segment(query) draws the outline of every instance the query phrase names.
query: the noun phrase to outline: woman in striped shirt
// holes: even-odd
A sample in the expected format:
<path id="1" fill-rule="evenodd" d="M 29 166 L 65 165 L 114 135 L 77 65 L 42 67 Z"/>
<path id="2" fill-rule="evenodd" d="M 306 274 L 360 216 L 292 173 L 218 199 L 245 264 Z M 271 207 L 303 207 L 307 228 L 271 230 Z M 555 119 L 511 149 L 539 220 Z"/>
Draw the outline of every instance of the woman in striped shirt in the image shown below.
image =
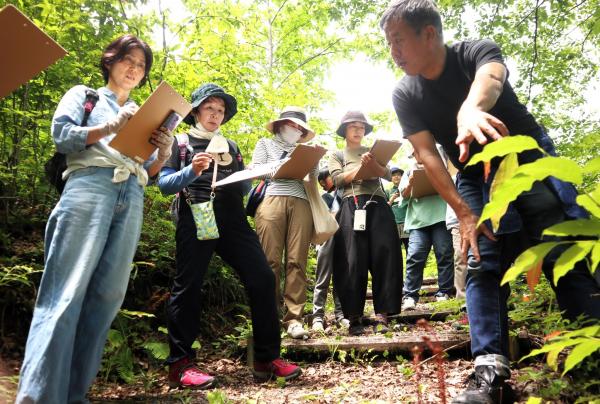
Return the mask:
<path id="1" fill-rule="evenodd" d="M 255 219 L 257 233 L 266 256 L 276 278 L 276 296 L 278 304 L 281 300 L 280 285 L 280 275 L 282 268 L 282 257 L 285 249 L 284 267 L 285 271 L 285 281 L 283 295 L 286 311 L 283 320 L 283 324 L 291 338 L 303 338 L 308 335 L 303 326 L 303 313 L 306 300 L 306 289 L 307 285 L 306 266 L 309 246 L 313 228 L 312 214 L 302 180 L 282 179 L 274 179 L 269 183 L 264 200 L 257 209 Z M 289 155 L 299 142 L 306 142 L 313 138 L 315 134 L 307 124 L 306 114 L 303 109 L 296 107 L 286 107 L 277 120 L 269 123 L 265 128 L 275 135 L 273 138 L 263 138 L 258 141 L 255 148 L 252 162 L 254 166 L 279 160 Z M 318 175 L 318 168 L 315 166 L 313 175 Z"/>

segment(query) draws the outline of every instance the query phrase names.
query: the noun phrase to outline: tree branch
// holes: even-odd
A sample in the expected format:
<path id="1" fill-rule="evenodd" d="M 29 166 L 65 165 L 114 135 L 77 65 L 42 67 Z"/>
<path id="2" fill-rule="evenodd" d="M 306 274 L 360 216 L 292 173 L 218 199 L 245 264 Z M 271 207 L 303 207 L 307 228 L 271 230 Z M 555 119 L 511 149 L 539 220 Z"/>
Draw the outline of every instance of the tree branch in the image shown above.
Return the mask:
<path id="1" fill-rule="evenodd" d="M 338 39 L 331 43 L 326 47 L 318 53 L 309 57 L 306 59 L 301 63 L 292 71 L 278 84 L 276 88 L 279 89 L 287 80 L 292 75 L 296 72 L 302 67 L 318 57 L 333 53 L 335 52 L 325 52 L 329 49 L 342 40 L 339 37 Z"/>

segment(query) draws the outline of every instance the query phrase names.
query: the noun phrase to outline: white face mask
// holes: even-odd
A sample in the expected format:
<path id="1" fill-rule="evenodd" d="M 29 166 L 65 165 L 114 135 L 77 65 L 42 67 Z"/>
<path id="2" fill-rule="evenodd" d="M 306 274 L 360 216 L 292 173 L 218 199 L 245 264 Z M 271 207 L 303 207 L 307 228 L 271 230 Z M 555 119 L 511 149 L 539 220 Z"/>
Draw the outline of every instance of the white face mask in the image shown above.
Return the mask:
<path id="1" fill-rule="evenodd" d="M 288 125 L 284 125 L 280 130 L 280 133 L 279 133 L 284 141 L 289 144 L 295 144 L 300 138 L 302 134 L 302 131 L 293 127 Z"/>

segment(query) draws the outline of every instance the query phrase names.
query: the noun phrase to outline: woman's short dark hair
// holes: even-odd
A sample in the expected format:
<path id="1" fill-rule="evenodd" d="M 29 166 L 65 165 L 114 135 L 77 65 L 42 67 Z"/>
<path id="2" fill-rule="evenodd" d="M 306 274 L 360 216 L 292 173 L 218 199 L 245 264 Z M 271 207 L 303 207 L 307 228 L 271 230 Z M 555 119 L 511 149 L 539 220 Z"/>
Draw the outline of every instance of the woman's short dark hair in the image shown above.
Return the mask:
<path id="1" fill-rule="evenodd" d="M 292 121 L 285 119 L 287 120 L 278 121 L 273 123 L 273 133 L 277 134 L 278 133 L 279 133 L 281 128 L 287 123 L 292 122 Z M 301 125 L 299 129 L 302 133 L 302 135 L 305 135 L 309 132 L 305 129 Z"/>
<path id="2" fill-rule="evenodd" d="M 121 60 L 133 49 L 140 49 L 144 52 L 145 58 L 145 69 L 144 76 L 140 82 L 139 86 L 143 86 L 148 78 L 153 61 L 153 53 L 149 46 L 143 41 L 131 34 L 127 34 L 118 38 L 107 46 L 103 53 L 100 61 L 100 65 L 105 83 L 108 83 L 109 75 L 109 66 Z"/>

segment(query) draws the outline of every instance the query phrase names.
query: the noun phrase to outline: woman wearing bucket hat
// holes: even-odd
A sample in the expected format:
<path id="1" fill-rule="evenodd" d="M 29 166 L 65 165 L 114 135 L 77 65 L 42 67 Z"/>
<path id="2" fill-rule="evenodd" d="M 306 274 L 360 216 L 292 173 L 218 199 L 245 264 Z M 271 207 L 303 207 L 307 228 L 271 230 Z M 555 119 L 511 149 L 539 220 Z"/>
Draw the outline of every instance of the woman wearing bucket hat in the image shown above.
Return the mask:
<path id="1" fill-rule="evenodd" d="M 333 278 L 345 317 L 350 320 L 349 334 L 358 335 L 364 331 L 363 326 L 366 322 L 362 320 L 369 272 L 371 271 L 374 308 L 377 316 L 373 325 L 375 332 L 387 332 L 387 314 L 400 312 L 402 285 L 402 262 L 398 236 L 393 215 L 380 182 L 379 176 L 391 180 L 390 169 L 380 165 L 369 152 L 369 148 L 361 145 L 363 138 L 372 131 L 373 127 L 361 111 L 349 111 L 344 115 L 336 132 L 346 140 L 346 148 L 331 155 L 329 162 L 329 170 L 338 189 L 343 189 L 343 199 L 337 218 L 340 228 L 334 237 L 334 265 Z M 355 181 L 355 176 L 361 166 L 370 166 L 379 177 Z M 358 209 L 366 214 L 366 225 L 362 231 L 355 230 L 355 213 Z"/>
<path id="2" fill-rule="evenodd" d="M 270 182 L 264 199 L 257 209 L 255 218 L 256 230 L 269 263 L 275 275 L 276 295 L 278 305 L 280 301 L 279 281 L 282 268 L 282 258 L 285 249 L 285 282 L 283 297 L 286 311 L 283 320 L 283 324 L 292 338 L 304 338 L 309 334 L 303 327 L 303 317 L 307 286 L 306 265 L 313 224 L 311 211 L 302 180 L 276 179 Z M 306 115 L 303 109 L 298 107 L 286 107 L 277 119 L 265 125 L 268 131 L 276 135 L 272 138 L 261 138 L 255 146 L 252 165 L 257 165 L 274 162 L 290 154 L 298 142 L 306 142 L 313 138 L 316 133 L 308 126 Z M 318 176 L 318 168 L 315 167 L 313 175 Z"/>
<path id="3" fill-rule="evenodd" d="M 192 112 L 183 120 L 191 126 L 186 136 L 178 135 L 178 143 L 173 146 L 172 157 L 161 171 L 158 184 L 163 194 L 183 193 L 187 198 L 177 198 L 178 211 L 176 227 L 176 273 L 167 307 L 170 355 L 167 361 L 169 365 L 169 385 L 201 389 L 211 387 L 214 383 L 214 378 L 200 371 L 193 362 L 195 355 L 192 345 L 200 331 L 198 296 L 210 261 L 215 252 L 238 273 L 248 295 L 253 326 L 255 363 L 252 371 L 256 379 L 261 381 L 280 377 L 290 380 L 301 374 L 300 367 L 280 359 L 280 344 L 279 323 L 274 292 L 275 280 L 257 237 L 247 221 L 243 205 L 246 184 L 238 182 L 215 188 L 211 187 L 215 176 L 220 180 L 245 167 L 237 143 L 224 138 L 220 131 L 220 126 L 231 119 L 237 112 L 237 100 L 217 85 L 210 83 L 201 86 L 192 93 Z M 197 239 L 197 229 L 189 204 L 212 200 L 219 235 L 218 239 L 202 240 Z"/>

